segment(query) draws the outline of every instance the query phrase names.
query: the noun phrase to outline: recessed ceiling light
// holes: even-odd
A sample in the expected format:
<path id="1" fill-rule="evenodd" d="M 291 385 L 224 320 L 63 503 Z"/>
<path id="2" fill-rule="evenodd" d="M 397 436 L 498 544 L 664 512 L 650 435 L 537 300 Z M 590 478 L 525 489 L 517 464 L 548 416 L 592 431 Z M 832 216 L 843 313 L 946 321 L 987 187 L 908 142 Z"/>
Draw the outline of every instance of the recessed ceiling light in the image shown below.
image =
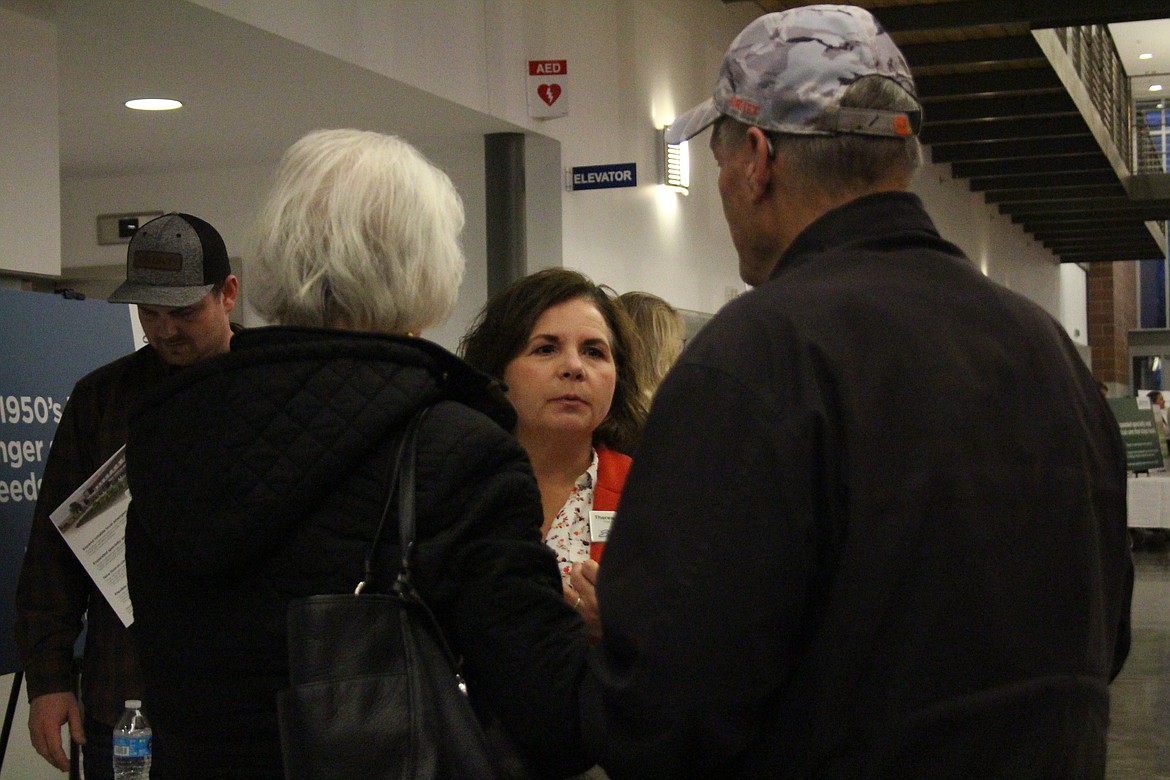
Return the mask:
<path id="1" fill-rule="evenodd" d="M 182 103 L 176 100 L 156 98 L 131 99 L 125 103 L 125 106 L 132 109 L 151 111 L 161 111 L 177 109 L 182 107 Z"/>
<path id="2" fill-rule="evenodd" d="M 1162 90 L 1163 88 L 1161 84 L 1154 84 L 1149 87 L 1149 91 L 1153 92 L 1157 92 Z"/>
<path id="3" fill-rule="evenodd" d="M 1139 60 L 1148 60 L 1153 58 L 1153 54 L 1148 52 L 1139 54 Z"/>

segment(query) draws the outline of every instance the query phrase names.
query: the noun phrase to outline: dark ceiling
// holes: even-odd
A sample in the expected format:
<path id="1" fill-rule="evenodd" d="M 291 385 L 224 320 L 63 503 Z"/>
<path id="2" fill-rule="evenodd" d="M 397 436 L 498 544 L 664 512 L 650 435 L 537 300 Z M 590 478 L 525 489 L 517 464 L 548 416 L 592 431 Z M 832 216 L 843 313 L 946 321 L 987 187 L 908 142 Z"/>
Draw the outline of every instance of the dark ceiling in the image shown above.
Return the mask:
<path id="1" fill-rule="evenodd" d="M 1128 152 L 1113 145 L 1108 153 L 1097 138 L 1111 122 L 1127 138 L 1133 111 L 1090 107 L 1088 121 L 1031 31 L 1035 29 L 1075 27 L 1164 18 L 1170 14 L 1166 3 L 1138 0 L 918 0 L 854 2 L 872 11 L 902 49 L 912 69 L 924 109 L 923 142 L 929 146 L 932 162 L 950 164 L 954 175 L 1051 250 L 1063 263 L 1155 259 L 1166 254 L 1160 240 L 1170 215 L 1170 174 L 1131 176 L 1129 170 L 1118 170 Z M 1107 56 L 1083 80 L 1109 103 L 1128 84 L 1118 65 L 1111 74 Z M 1096 53 L 1113 47 L 1104 28 L 1073 33 L 1074 49 L 1088 63 Z M 752 0 L 763 12 L 777 11 L 806 4 L 784 0 Z"/>

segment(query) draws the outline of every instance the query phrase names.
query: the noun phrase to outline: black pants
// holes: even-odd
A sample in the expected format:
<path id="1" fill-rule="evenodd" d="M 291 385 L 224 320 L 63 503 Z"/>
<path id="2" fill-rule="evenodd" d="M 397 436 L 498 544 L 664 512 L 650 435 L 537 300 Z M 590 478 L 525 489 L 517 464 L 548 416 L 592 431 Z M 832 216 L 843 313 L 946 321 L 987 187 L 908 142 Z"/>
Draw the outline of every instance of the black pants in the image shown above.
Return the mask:
<path id="1" fill-rule="evenodd" d="M 113 769 L 112 728 L 87 717 L 84 723 L 86 738 L 86 745 L 82 747 L 83 767 L 85 780 L 113 780 Z"/>

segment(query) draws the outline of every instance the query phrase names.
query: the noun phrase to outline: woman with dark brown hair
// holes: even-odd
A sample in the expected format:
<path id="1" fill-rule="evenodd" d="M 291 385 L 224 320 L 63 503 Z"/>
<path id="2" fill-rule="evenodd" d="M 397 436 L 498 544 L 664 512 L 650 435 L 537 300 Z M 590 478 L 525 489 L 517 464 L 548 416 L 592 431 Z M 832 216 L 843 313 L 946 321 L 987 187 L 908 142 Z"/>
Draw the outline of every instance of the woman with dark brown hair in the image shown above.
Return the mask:
<path id="1" fill-rule="evenodd" d="M 631 460 L 619 452 L 635 440 L 645 419 L 645 404 L 635 376 L 634 350 L 640 349 L 627 314 L 604 289 L 576 271 L 556 268 L 543 270 L 516 281 L 489 301 L 461 343 L 460 353 L 468 363 L 505 382 L 507 395 L 518 415 L 514 433 L 529 455 L 541 494 L 544 511 L 543 540 L 558 554 L 566 600 L 581 611 L 595 636 L 599 634 L 600 624 L 592 586 L 597 567 L 586 566 L 580 591 L 569 582 L 575 564 L 598 558 Z"/>

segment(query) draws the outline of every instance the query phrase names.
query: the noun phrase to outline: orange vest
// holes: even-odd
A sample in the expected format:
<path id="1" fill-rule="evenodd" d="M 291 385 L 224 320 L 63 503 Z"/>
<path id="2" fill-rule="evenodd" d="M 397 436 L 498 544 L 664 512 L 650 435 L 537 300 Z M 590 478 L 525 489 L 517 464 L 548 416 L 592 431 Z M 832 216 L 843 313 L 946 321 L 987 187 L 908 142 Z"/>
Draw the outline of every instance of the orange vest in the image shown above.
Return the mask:
<path id="1" fill-rule="evenodd" d="M 598 472 L 597 483 L 594 489 L 593 509 L 601 511 L 613 511 L 617 509 L 622 489 L 632 462 L 627 455 L 608 449 L 598 449 Z M 590 559 L 600 562 L 605 544 L 600 542 L 590 543 Z"/>

